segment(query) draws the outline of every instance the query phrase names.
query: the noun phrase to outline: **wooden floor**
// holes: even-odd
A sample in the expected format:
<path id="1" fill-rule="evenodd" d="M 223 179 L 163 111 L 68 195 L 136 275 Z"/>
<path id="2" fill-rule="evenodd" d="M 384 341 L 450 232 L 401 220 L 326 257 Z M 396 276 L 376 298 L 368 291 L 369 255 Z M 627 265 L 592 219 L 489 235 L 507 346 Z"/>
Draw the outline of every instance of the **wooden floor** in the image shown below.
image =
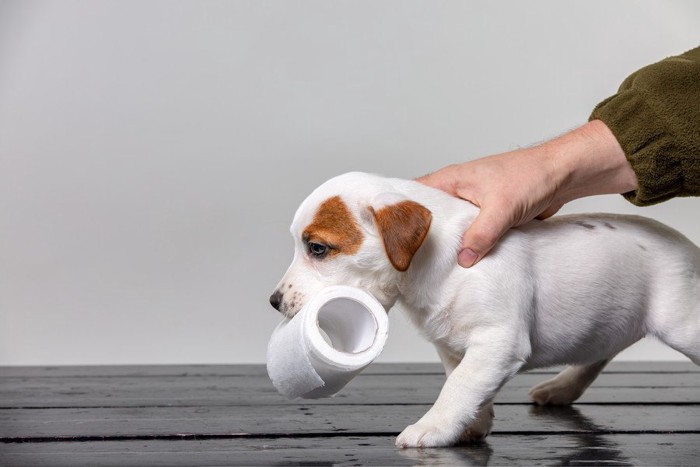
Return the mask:
<path id="1" fill-rule="evenodd" d="M 395 449 L 394 438 L 406 425 L 417 420 L 435 399 L 444 380 L 439 364 L 371 365 L 335 398 L 315 401 L 286 401 L 274 391 L 262 366 L 19 367 L 0 367 L 0 465 L 111 466 L 144 465 L 272 465 L 276 466 L 389 465 L 700 465 L 700 368 L 688 363 L 612 363 L 577 404 L 562 408 L 536 408 L 527 401 L 528 387 L 551 376 L 554 371 L 540 371 L 519 375 L 503 389 L 497 399 L 494 433 L 483 444 L 447 449 Z"/>

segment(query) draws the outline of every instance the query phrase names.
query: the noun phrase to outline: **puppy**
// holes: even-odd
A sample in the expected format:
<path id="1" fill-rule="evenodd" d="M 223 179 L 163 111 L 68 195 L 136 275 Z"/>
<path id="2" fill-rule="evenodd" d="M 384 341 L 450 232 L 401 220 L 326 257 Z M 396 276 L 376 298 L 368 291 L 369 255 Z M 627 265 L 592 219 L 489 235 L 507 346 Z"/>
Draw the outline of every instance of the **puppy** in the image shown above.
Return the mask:
<path id="1" fill-rule="evenodd" d="M 290 318 L 302 308 L 308 299 L 325 286 L 341 284 L 361 288 L 373 294 L 388 310 L 398 302 L 425 337 L 435 345 L 448 377 L 435 404 L 422 418 L 399 434 L 396 444 L 402 447 L 437 447 L 482 438 L 490 432 L 493 415 L 492 402 L 499 388 L 520 371 L 560 364 L 571 365 L 555 377 L 532 388 L 530 395 L 536 404 L 568 404 L 578 398 L 615 354 L 647 335 L 653 335 L 700 365 L 700 249 L 679 233 L 655 221 L 641 217 L 604 214 L 561 216 L 510 230 L 491 253 L 472 268 L 462 269 L 456 262 L 462 236 L 479 211 L 474 205 L 413 181 L 386 178 L 362 173 L 350 173 L 333 178 L 315 190 L 297 209 L 291 228 L 295 246 L 294 260 L 269 300 L 272 306 Z"/>

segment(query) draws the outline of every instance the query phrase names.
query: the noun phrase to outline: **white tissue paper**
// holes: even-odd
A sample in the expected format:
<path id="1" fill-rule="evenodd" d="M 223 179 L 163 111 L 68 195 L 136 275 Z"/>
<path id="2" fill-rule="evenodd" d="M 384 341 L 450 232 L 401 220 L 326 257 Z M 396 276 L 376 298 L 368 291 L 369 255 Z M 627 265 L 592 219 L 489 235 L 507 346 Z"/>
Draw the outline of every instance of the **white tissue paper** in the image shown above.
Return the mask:
<path id="1" fill-rule="evenodd" d="M 274 330 L 267 348 L 267 369 L 269 377 L 278 391 L 287 398 L 319 398 L 333 396 L 381 353 L 388 334 L 388 316 L 382 305 L 370 294 L 362 290 L 345 286 L 333 286 L 324 289 L 310 300 L 292 319 L 285 319 Z"/>

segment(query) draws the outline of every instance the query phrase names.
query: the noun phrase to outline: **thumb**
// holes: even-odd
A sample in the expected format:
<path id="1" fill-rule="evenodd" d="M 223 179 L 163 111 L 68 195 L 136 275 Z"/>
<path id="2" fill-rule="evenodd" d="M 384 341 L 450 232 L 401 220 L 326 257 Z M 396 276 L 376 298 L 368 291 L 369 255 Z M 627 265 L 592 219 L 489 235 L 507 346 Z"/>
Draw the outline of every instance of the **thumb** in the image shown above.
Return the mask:
<path id="1" fill-rule="evenodd" d="M 503 217 L 503 211 L 498 209 L 483 209 L 482 209 L 464 235 L 462 243 L 462 248 L 459 253 L 458 260 L 460 266 L 467 268 L 472 266 L 482 259 L 495 245 L 498 241 L 512 225 L 507 218 Z"/>

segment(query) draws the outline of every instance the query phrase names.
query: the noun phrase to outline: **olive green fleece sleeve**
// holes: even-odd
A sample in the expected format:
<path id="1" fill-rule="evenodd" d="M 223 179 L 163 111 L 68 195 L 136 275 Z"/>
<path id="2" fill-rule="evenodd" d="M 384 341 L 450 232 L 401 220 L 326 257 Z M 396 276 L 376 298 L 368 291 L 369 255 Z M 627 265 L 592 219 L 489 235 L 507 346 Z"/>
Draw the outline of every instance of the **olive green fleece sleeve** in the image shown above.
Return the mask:
<path id="1" fill-rule="evenodd" d="M 700 196 L 700 46 L 678 56 L 670 57 L 641 69 L 629 76 L 622 84 L 617 93 L 600 103 L 593 111 L 590 120 L 600 119 L 608 126 L 619 142 L 638 178 L 638 190 L 623 195 L 630 201 L 639 206 L 654 204 L 678 196 Z"/>

